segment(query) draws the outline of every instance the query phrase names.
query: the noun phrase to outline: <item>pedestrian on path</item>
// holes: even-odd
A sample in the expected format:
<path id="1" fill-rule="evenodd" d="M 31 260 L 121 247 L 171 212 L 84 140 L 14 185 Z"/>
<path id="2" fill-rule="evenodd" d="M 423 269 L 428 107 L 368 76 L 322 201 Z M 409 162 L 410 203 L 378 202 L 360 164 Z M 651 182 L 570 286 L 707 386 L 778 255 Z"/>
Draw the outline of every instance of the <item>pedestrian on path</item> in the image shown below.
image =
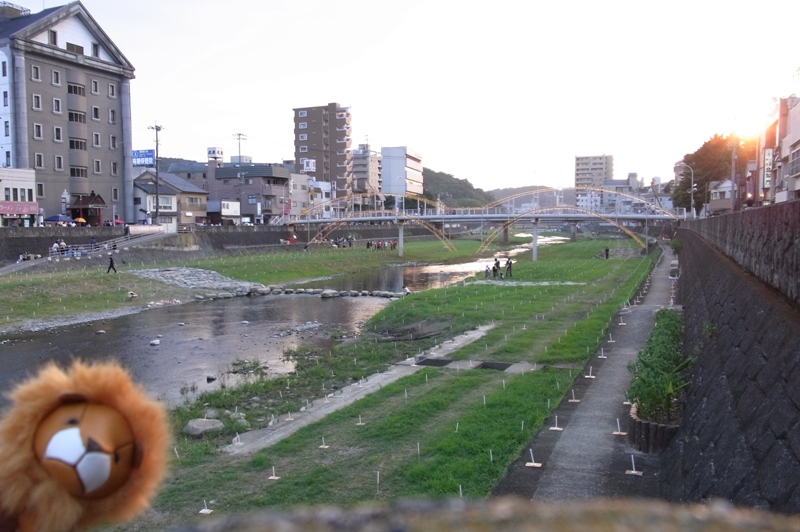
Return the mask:
<path id="1" fill-rule="evenodd" d="M 111 270 L 115 271 L 114 272 L 114 273 L 118 273 L 115 267 L 115 262 L 113 256 L 114 255 L 109 255 L 109 265 L 106 273 L 110 273 Z"/>

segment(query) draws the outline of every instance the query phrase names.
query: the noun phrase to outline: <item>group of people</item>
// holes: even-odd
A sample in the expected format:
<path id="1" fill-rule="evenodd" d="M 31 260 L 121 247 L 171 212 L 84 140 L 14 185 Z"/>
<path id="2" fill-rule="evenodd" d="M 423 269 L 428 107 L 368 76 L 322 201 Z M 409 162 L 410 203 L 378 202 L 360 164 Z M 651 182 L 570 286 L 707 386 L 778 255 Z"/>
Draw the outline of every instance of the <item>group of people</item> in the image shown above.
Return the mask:
<path id="1" fill-rule="evenodd" d="M 398 244 L 397 239 L 393 241 L 375 241 L 377 242 L 369 241 L 366 242 L 366 249 L 375 249 L 379 250 L 384 249 L 395 250 Z"/>
<path id="2" fill-rule="evenodd" d="M 492 278 L 498 278 L 503 279 L 506 277 L 512 277 L 512 266 L 513 262 L 510 257 L 508 257 L 504 267 L 506 272 L 503 272 L 500 262 L 498 258 L 496 258 L 492 267 L 491 268 L 491 272 Z M 484 274 L 486 279 L 488 279 L 490 275 L 490 268 L 487 264 Z"/>

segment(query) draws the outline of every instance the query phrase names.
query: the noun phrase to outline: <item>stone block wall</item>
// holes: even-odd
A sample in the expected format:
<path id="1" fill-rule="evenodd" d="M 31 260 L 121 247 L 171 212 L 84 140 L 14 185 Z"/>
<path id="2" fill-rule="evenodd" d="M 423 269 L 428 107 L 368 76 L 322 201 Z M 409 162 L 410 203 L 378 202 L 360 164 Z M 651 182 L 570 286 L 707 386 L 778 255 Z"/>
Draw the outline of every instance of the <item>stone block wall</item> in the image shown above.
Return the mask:
<path id="1" fill-rule="evenodd" d="M 679 432 L 663 455 L 662 486 L 665 497 L 674 501 L 699 501 L 719 496 L 741 505 L 760 507 L 783 512 L 800 512 L 800 346 L 800 314 L 793 303 L 746 272 L 693 231 L 682 229 L 677 233 L 684 245 L 680 255 L 682 273 L 678 287 L 684 307 L 686 353 L 698 358 L 690 373 L 685 416 Z M 765 245 L 760 237 L 747 233 L 754 250 Z M 739 222 L 729 217 L 719 217 L 720 221 L 729 219 L 732 227 L 719 230 L 734 232 Z M 776 258 L 775 264 L 786 264 Z"/>
<path id="2" fill-rule="evenodd" d="M 681 226 L 692 230 L 755 276 L 796 302 L 800 305 L 800 200 L 749 209 L 740 212 L 693 221 L 682 221 Z"/>

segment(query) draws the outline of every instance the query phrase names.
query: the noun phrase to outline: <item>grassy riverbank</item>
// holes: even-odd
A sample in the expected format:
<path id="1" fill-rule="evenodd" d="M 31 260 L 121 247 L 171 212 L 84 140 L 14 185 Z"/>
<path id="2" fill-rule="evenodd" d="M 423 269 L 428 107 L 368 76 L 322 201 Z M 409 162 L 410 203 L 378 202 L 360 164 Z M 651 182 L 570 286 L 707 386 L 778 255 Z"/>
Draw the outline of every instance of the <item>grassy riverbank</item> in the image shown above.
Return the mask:
<path id="1" fill-rule="evenodd" d="M 579 242 L 540 249 L 537 263 L 525 257 L 514 265 L 513 278 L 483 285 L 482 274 L 461 286 L 416 293 L 395 302 L 371 319 L 360 338 L 330 351 L 299 350 L 288 354 L 296 362 L 296 374 L 276 380 L 260 379 L 259 361 L 242 361 L 237 370 L 248 373 L 247 383 L 194 397 L 172 415 L 176 432 L 191 418 L 205 416 L 209 408 L 215 410 L 227 426 L 220 434 L 197 440 L 178 434 L 171 475 L 148 514 L 122 530 L 160 530 L 195 520 L 204 500 L 212 501 L 215 512 L 245 512 L 269 507 L 321 503 L 343 505 L 402 497 L 485 497 L 529 442 L 605 335 L 615 312 L 645 278 L 655 258 L 628 253 L 629 240 Z M 243 429 L 223 411 L 236 411 L 255 429 L 324 399 L 326 394 L 383 370 L 390 364 L 422 352 L 439 343 L 478 326 L 493 323 L 495 327 L 481 339 L 450 354 L 451 359 L 527 364 L 532 370 L 513 374 L 491 370 L 455 371 L 428 367 L 404 378 L 249 457 L 228 456 L 216 450 Z M 232 265 L 211 263 L 207 266 L 229 276 L 256 281 L 258 262 L 241 261 L 234 275 Z M 598 258 L 605 247 L 612 247 L 612 260 Z M 268 480 L 274 470 L 281 480 Z M 320 448 L 323 437 L 328 448 Z"/>
<path id="2" fill-rule="evenodd" d="M 125 255 L 122 251 L 117 259 L 118 274 L 106 274 L 107 261 L 84 259 L 80 268 L 65 269 L 61 271 L 33 273 L 26 271 L 0 276 L 0 308 L 4 308 L 4 315 L 0 315 L 0 331 L 17 330 L 70 318 L 91 317 L 99 314 L 118 311 L 134 312 L 151 302 L 176 300 L 190 301 L 202 291 L 182 288 L 128 274 L 126 270 L 186 266 L 211 270 L 235 279 L 268 285 L 283 284 L 303 279 L 323 277 L 377 268 L 401 262 L 430 262 L 434 258 L 439 261 L 457 262 L 468 260 L 473 257 L 480 243 L 473 240 L 460 240 L 455 242 L 457 252 L 444 252 L 439 241 L 413 241 L 406 243 L 403 258 L 398 258 L 396 252 L 367 250 L 362 247 L 342 249 L 330 248 L 317 248 L 304 252 L 301 247 L 288 251 L 278 250 L 262 253 L 190 261 L 170 262 L 124 263 Z M 128 298 L 128 292 L 134 292 L 139 296 L 134 299 Z"/>

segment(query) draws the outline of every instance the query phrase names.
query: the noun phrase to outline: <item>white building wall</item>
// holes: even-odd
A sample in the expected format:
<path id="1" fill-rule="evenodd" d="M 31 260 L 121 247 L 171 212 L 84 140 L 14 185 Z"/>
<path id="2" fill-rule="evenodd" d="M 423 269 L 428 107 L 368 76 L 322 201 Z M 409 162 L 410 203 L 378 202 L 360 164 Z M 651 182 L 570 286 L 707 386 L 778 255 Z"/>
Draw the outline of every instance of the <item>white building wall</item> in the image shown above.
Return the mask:
<path id="1" fill-rule="evenodd" d="M 405 146 L 400 147 L 387 147 L 381 148 L 382 170 L 382 183 L 381 192 L 385 194 L 423 194 L 422 158 L 419 153 Z"/>

